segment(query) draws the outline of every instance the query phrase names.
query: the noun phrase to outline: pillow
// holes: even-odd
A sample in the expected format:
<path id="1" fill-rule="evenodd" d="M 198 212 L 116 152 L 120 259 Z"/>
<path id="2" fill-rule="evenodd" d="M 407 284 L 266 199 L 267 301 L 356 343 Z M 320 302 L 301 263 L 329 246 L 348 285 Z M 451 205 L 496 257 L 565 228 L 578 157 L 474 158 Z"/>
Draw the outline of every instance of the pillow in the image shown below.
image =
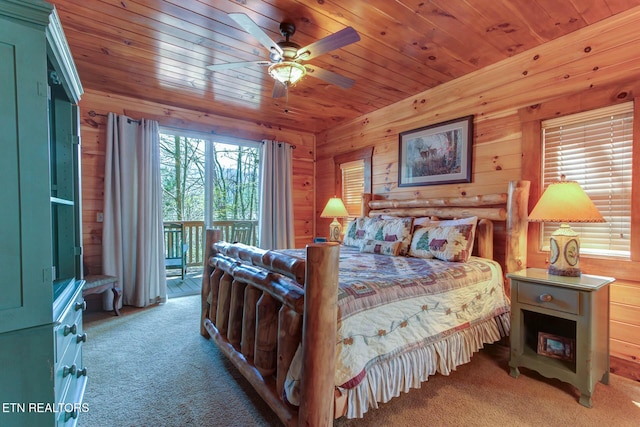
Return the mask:
<path id="1" fill-rule="evenodd" d="M 429 225 L 431 223 L 435 221 L 439 221 L 437 217 L 418 217 L 414 219 L 413 225 L 414 227 L 421 226 Z"/>
<path id="2" fill-rule="evenodd" d="M 345 233 L 343 240 L 343 245 L 350 246 L 361 247 L 365 239 L 366 229 L 371 223 L 377 221 L 377 218 L 360 217 L 353 220 L 349 225 Z"/>
<path id="3" fill-rule="evenodd" d="M 471 217 L 463 219 L 447 221 L 441 221 L 434 227 L 429 229 L 428 233 L 429 247 L 430 252 L 437 258 L 444 261 L 461 262 L 467 262 L 473 249 L 477 217 Z"/>
<path id="4" fill-rule="evenodd" d="M 364 253 L 371 253 L 384 255 L 397 256 L 402 242 L 400 241 L 388 241 L 367 239 L 363 244 L 360 250 Z"/>
<path id="5" fill-rule="evenodd" d="M 408 255 L 414 257 L 429 259 L 435 258 L 434 257 L 429 248 L 429 232 L 433 227 L 428 226 L 420 227 L 420 226 L 415 228 L 412 237 L 409 251 Z"/>
<path id="6" fill-rule="evenodd" d="M 413 219 L 412 217 L 404 217 L 406 218 L 387 219 L 389 220 L 378 219 L 377 221 L 371 222 L 365 226 L 365 234 L 366 238 L 371 240 L 388 241 L 392 242 L 397 241 L 401 242 L 399 254 L 397 255 L 403 256 L 407 255 L 411 241 L 411 234 Z"/>

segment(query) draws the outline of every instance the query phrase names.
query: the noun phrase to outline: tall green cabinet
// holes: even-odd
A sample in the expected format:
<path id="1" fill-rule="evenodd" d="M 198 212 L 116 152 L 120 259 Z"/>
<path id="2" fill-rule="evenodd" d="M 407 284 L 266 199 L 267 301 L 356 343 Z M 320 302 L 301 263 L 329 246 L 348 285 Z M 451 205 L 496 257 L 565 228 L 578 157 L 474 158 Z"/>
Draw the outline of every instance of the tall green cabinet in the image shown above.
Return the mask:
<path id="1" fill-rule="evenodd" d="M 82 360 L 82 344 L 87 340 L 82 328 L 82 315 L 85 305 L 82 295 L 82 268 L 79 116 L 77 104 L 82 93 L 82 88 L 56 12 L 52 5 L 41 0 L 0 0 L 0 313 L 0 426 L 74 426 L 82 412 L 88 409 L 82 400 L 87 380 L 87 369 Z"/>

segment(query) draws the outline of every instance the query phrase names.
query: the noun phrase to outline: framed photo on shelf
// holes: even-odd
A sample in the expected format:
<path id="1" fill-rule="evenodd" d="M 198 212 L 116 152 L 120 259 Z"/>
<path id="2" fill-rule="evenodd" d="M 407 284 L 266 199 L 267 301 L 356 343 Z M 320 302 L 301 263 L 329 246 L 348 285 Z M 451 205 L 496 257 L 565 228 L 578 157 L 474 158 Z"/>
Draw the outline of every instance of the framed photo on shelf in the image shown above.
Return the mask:
<path id="1" fill-rule="evenodd" d="M 575 339 L 560 336 L 548 333 L 540 332 L 538 334 L 538 344 L 537 353 L 546 356 L 571 362 L 575 362 Z"/>
<path id="2" fill-rule="evenodd" d="M 399 140 L 398 187 L 471 182 L 472 151 L 473 135 L 473 115 L 456 119 L 400 133 Z"/>

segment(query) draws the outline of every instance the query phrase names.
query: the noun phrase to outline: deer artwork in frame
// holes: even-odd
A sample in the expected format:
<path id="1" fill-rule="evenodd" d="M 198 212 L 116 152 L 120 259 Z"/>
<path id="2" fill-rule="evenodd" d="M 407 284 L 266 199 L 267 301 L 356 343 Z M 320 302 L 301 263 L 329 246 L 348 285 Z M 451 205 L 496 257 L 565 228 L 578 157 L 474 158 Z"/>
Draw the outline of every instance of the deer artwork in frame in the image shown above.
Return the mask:
<path id="1" fill-rule="evenodd" d="M 460 118 L 400 133 L 399 138 L 399 154 L 398 183 L 399 187 L 471 182 L 472 149 L 473 135 L 473 115 Z"/>

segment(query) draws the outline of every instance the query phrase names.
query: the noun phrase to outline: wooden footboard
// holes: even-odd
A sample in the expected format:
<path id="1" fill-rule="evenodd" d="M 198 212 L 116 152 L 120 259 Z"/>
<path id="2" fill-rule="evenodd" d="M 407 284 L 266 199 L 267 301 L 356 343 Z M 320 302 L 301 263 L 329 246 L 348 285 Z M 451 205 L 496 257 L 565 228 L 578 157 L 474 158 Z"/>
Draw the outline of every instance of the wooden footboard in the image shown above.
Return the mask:
<path id="1" fill-rule="evenodd" d="M 201 335 L 212 339 L 286 425 L 330 425 L 333 418 L 335 356 L 334 352 L 337 323 L 337 296 L 339 247 L 337 243 L 314 244 L 307 247 L 307 262 L 301 259 L 240 244 L 233 245 L 218 241 L 221 235 L 218 231 L 209 229 L 206 238 L 208 252 L 202 284 L 202 312 Z M 303 376 L 300 383 L 301 407 L 290 406 L 283 398 L 285 379 L 295 353 L 302 344 Z"/>
<path id="2" fill-rule="evenodd" d="M 334 386 L 339 246 L 335 243 L 323 243 L 306 246 L 306 261 L 296 257 L 244 245 L 221 242 L 222 233 L 218 230 L 207 229 L 206 234 L 206 248 L 202 290 L 201 335 L 212 339 L 286 425 L 330 426 L 334 417 Z M 477 214 L 480 220 L 479 231 L 480 235 L 493 235 L 493 221 L 504 221 L 506 234 L 505 259 L 499 260 L 507 273 L 526 267 L 527 206 L 529 183 L 524 180 L 510 183 L 508 193 L 476 197 L 396 203 L 392 200 L 377 206 L 378 214 L 392 214 L 396 208 L 399 215 L 457 217 Z M 286 376 L 299 345 L 302 350 L 302 362 L 300 392 L 301 407 L 291 406 L 283 397 Z M 491 257 L 494 242 L 483 242 L 478 249 L 483 256 Z"/>

